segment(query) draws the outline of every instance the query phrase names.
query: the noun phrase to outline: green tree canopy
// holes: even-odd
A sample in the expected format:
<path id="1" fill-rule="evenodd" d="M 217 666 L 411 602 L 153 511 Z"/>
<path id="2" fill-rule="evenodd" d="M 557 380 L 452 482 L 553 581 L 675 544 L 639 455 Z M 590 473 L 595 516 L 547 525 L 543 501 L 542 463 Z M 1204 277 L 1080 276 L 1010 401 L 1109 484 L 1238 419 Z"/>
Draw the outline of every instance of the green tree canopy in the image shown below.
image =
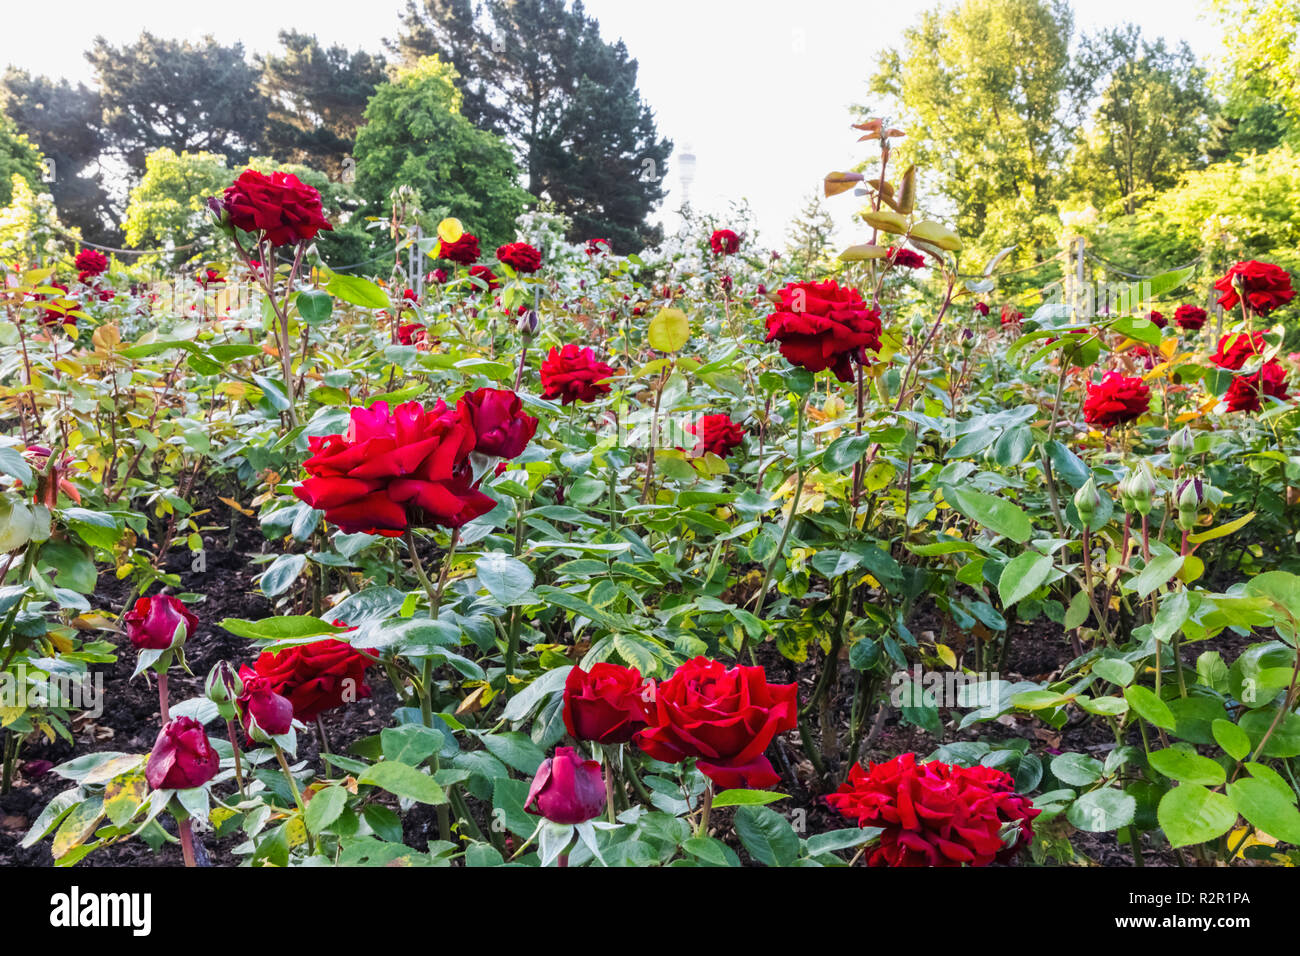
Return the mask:
<path id="1" fill-rule="evenodd" d="M 389 194 L 395 185 L 409 185 L 419 192 L 422 208 L 431 218 L 447 214 L 461 219 L 486 245 L 514 238 L 514 223 L 529 197 L 517 184 L 517 171 L 510 150 L 500 138 L 475 127 L 460 112 L 461 99 L 454 68 L 436 57 L 425 57 L 378 88 L 366 108 L 366 123 L 358 132 L 356 142 L 356 192 L 366 203 L 366 215 L 386 217 Z"/>
<path id="2" fill-rule="evenodd" d="M 619 253 L 633 250 L 659 238 L 659 230 L 645 221 L 664 196 L 663 182 L 672 143 L 658 136 L 653 113 L 641 100 L 636 84 L 637 66 L 623 44 L 603 41 L 597 20 L 587 16 L 582 3 L 559 0 L 485 0 L 477 15 L 469 0 L 408 0 L 402 34 L 393 46 L 405 60 L 434 53 L 457 68 L 466 117 L 477 126 L 503 135 L 516 148 L 532 195 L 547 198 L 572 222 L 570 239 L 607 238 Z"/>
<path id="3" fill-rule="evenodd" d="M 263 145 L 270 153 L 280 159 L 313 166 L 336 178 L 342 174 L 346 160 L 351 154 L 357 130 L 363 122 L 366 104 L 378 85 L 386 80 L 384 57 L 360 51 L 350 52 L 342 46 L 323 47 L 315 36 L 288 29 L 279 33 L 282 52 L 260 59 L 261 86 L 269 102 L 269 115 Z"/>
<path id="4" fill-rule="evenodd" d="M 18 175 L 34 188 L 38 188 L 42 178 L 43 158 L 40 152 L 25 135 L 19 132 L 13 122 L 4 115 L 0 115 L 0 206 L 9 204 L 13 197 L 12 177 Z"/>

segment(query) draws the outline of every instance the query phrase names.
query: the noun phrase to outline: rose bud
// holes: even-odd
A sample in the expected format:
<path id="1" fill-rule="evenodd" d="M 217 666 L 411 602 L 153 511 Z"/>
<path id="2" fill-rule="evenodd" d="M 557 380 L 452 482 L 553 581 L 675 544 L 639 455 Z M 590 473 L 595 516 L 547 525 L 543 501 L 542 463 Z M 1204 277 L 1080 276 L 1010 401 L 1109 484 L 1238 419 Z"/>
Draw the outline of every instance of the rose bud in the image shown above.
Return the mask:
<path id="1" fill-rule="evenodd" d="M 1176 493 L 1177 514 L 1176 523 L 1181 530 L 1190 531 L 1196 526 L 1199 516 L 1199 509 L 1205 498 L 1205 484 L 1200 477 L 1183 481 L 1179 486 Z"/>
<path id="2" fill-rule="evenodd" d="M 40 779 L 46 775 L 53 767 L 52 761 L 41 759 L 34 759 L 26 762 L 21 765 L 21 771 L 24 777 L 30 781 L 35 781 Z"/>
<path id="3" fill-rule="evenodd" d="M 247 668 L 242 668 L 240 674 L 244 682 L 244 692 L 238 700 L 244 730 L 249 739 L 258 743 L 269 743 L 272 738 L 287 734 L 293 727 L 293 707 L 290 700 L 272 690 L 269 681 Z"/>
<path id="4" fill-rule="evenodd" d="M 1171 464 L 1175 467 L 1180 467 L 1187 459 L 1193 450 L 1194 438 L 1188 427 L 1184 427 L 1169 437 L 1168 448 Z"/>
<path id="5" fill-rule="evenodd" d="M 637 669 L 606 662 L 593 664 L 589 672 L 577 666 L 571 670 L 566 680 L 563 698 L 563 718 L 568 731 L 575 739 L 594 741 L 603 744 L 628 743 L 637 731 L 646 726 L 645 683 Z"/>
<path id="6" fill-rule="evenodd" d="M 605 792 L 603 775 L 599 763 L 593 760 L 583 760 L 573 747 L 557 747 L 553 757 L 542 762 L 530 786 L 524 807 L 527 811 L 558 824 L 577 824 L 598 816 L 605 807 Z"/>
<path id="7" fill-rule="evenodd" d="M 517 326 L 521 334 L 526 338 L 530 338 L 536 334 L 540 327 L 540 319 L 536 310 L 531 310 L 521 311 L 519 319 L 517 321 Z"/>
<path id="8" fill-rule="evenodd" d="M 484 454 L 504 458 L 514 458 L 521 454 L 533 437 L 538 426 L 538 419 L 523 412 L 521 399 L 513 391 L 505 389 L 481 388 L 464 396 L 461 401 L 476 436 L 475 450 Z"/>
<path id="9" fill-rule="evenodd" d="M 229 662 L 220 661 L 211 669 L 205 683 L 205 694 L 209 700 L 217 704 L 220 716 L 226 720 L 234 719 L 237 714 L 236 702 L 244 692 L 244 683 Z"/>
<path id="10" fill-rule="evenodd" d="M 1101 501 L 1094 479 L 1090 477 L 1086 483 L 1075 493 L 1074 502 L 1079 516 L 1085 528 L 1091 528 L 1096 509 L 1100 507 Z"/>
<path id="11" fill-rule="evenodd" d="M 1125 513 L 1130 513 L 1136 511 L 1136 505 L 1131 490 L 1131 484 L 1133 475 L 1132 472 L 1119 481 L 1117 488 L 1120 499 L 1121 506 Z"/>
<path id="12" fill-rule="evenodd" d="M 191 789 L 205 784 L 215 776 L 219 767 L 219 759 L 208 739 L 202 724 L 190 717 L 178 717 L 165 724 L 159 733 L 146 766 L 145 777 L 151 789 Z"/>
<path id="13" fill-rule="evenodd" d="M 1137 468 L 1129 477 L 1129 488 L 1133 503 L 1133 510 L 1139 514 L 1145 516 L 1149 514 L 1153 506 L 1153 501 L 1157 488 L 1155 479 L 1146 461 L 1142 461 Z"/>
<path id="14" fill-rule="evenodd" d="M 198 620 L 178 599 L 169 595 L 155 595 L 138 599 L 133 608 L 123 617 L 127 635 L 137 650 L 170 650 L 182 645 L 197 628 Z"/>

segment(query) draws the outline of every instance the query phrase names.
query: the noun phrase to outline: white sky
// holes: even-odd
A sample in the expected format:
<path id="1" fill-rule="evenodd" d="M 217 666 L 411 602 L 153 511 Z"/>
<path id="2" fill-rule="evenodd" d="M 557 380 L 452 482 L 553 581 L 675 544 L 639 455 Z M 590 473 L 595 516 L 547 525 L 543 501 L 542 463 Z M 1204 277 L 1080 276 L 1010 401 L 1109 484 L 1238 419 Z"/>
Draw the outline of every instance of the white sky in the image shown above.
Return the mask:
<path id="1" fill-rule="evenodd" d="M 587 12 L 599 20 L 605 39 L 622 38 L 639 64 L 639 85 L 643 98 L 656 111 L 660 132 L 674 140 L 679 151 L 689 144 L 698 160 L 690 198 L 697 209 L 725 213 L 730 199 L 748 198 L 766 245 L 781 246 L 787 224 L 828 170 L 845 168 L 863 156 L 849 125 L 849 105 L 867 100 L 866 84 L 879 50 L 897 43 L 901 31 L 935 0 L 798 0 L 794 3 L 772 0 L 586 0 Z M 194 40 L 209 32 L 222 42 L 242 41 L 250 53 L 275 49 L 277 30 L 290 27 L 318 35 L 325 42 L 378 51 L 383 37 L 395 35 L 401 0 L 230 0 L 206 7 L 166 0 L 60 0 L 49 7 L 27 2 L 10 4 L 0 36 L 0 64 L 89 82 L 91 73 L 82 53 L 100 32 L 116 45 L 131 40 L 145 27 L 156 35 Z M 1135 21 L 1147 36 L 1186 41 L 1203 60 L 1213 60 L 1221 48 L 1215 27 L 1187 0 L 1074 0 L 1076 32 Z M 828 201 L 844 239 L 855 200 L 847 194 Z M 675 210 L 680 202 L 679 182 L 670 169 L 665 210 Z M 661 216 L 671 228 L 676 218 L 669 213 Z"/>

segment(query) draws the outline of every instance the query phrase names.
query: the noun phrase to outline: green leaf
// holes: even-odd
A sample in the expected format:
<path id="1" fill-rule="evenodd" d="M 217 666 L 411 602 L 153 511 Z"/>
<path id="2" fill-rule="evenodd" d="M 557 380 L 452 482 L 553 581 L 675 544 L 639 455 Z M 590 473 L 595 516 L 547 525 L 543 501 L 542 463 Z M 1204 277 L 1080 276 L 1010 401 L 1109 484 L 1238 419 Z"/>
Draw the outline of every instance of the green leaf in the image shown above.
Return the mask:
<path id="1" fill-rule="evenodd" d="M 508 607 L 529 592 L 534 582 L 533 572 L 521 560 L 501 552 L 492 552 L 480 556 L 476 561 L 475 566 L 479 581 L 499 603 Z"/>
<path id="2" fill-rule="evenodd" d="M 1133 820 L 1136 810 L 1136 798 L 1124 792 L 1113 788 L 1104 788 L 1083 794 L 1071 804 L 1066 814 L 1067 818 L 1076 828 L 1090 832 L 1108 832 L 1130 824 Z"/>
<path id="3" fill-rule="evenodd" d="M 305 815 L 305 822 L 309 831 L 315 834 L 320 832 L 338 819 L 346 805 L 348 793 L 342 786 L 330 786 L 316 792 L 307 805 Z"/>
<path id="4" fill-rule="evenodd" d="M 1229 756 L 1238 761 L 1244 760 L 1250 754 L 1251 748 L 1250 738 L 1240 727 L 1228 720 L 1220 718 L 1213 721 L 1211 727 L 1214 738 L 1219 745 Z"/>
<path id="5" fill-rule="evenodd" d="M 1093 664 L 1092 673 L 1120 687 L 1127 687 L 1133 680 L 1136 673 L 1132 665 L 1120 658 L 1103 658 L 1098 660 Z"/>
<path id="6" fill-rule="evenodd" d="M 395 728 L 386 728 L 381 731 L 381 741 L 382 751 L 386 761 L 406 764 L 413 767 L 418 767 L 430 756 L 440 750 L 445 739 L 443 733 L 435 729 L 418 724 L 405 724 Z"/>
<path id="7" fill-rule="evenodd" d="M 1300 846 L 1300 811 L 1295 807 L 1294 793 L 1289 801 L 1275 786 L 1259 778 L 1239 779 L 1227 786 L 1227 795 L 1236 811 L 1254 826 L 1279 840 Z"/>
<path id="8" fill-rule="evenodd" d="M 786 819 L 779 814 L 765 807 L 753 806 L 742 806 L 735 814 L 733 825 L 745 848 L 755 860 L 768 866 L 790 866 L 798 856 L 800 847 L 799 838 Z"/>
<path id="9" fill-rule="evenodd" d="M 1237 820 L 1237 814 L 1228 797 L 1196 784 L 1182 784 L 1164 794 L 1157 808 L 1157 818 L 1172 848 L 1202 843 L 1216 838 L 1229 830 Z"/>
<path id="10" fill-rule="evenodd" d="M 30 467 L 16 448 L 6 446 L 0 448 L 0 473 L 6 474 L 19 480 L 26 487 L 31 487 L 33 483 L 33 474 Z"/>
<path id="11" fill-rule="evenodd" d="M 1179 747 L 1172 747 L 1153 751 L 1150 755 L 1150 763 L 1153 768 L 1163 775 L 1181 783 L 1214 786 L 1222 785 L 1226 780 L 1226 773 L 1223 767 L 1215 761 Z"/>
<path id="12" fill-rule="evenodd" d="M 1139 684 L 1125 688 L 1124 695 L 1136 713 L 1153 725 L 1172 731 L 1176 724 L 1175 718 L 1168 706 L 1149 689 Z"/>
<path id="13" fill-rule="evenodd" d="M 391 761 L 383 761 L 372 766 L 358 778 L 358 783 L 377 786 L 393 794 L 427 804 L 439 805 L 446 802 L 446 795 L 440 786 L 428 775 L 408 765 Z"/>
<path id="14" fill-rule="evenodd" d="M 333 303 L 331 296 L 324 290 L 305 290 L 297 294 L 295 301 L 299 314 L 308 325 L 317 326 L 327 321 L 332 313 Z"/>
<path id="15" fill-rule="evenodd" d="M 944 485 L 944 498 L 960 513 L 984 526 L 995 533 L 1022 544 L 1028 541 L 1032 534 L 1032 524 L 1027 514 L 1015 504 L 997 496 L 982 492 Z"/>
<path id="16" fill-rule="evenodd" d="M 827 472 L 841 472 L 850 468 L 861 459 L 873 442 L 870 435 L 845 435 L 831 442 L 822 455 L 822 469 Z"/>
<path id="17" fill-rule="evenodd" d="M 1184 563 L 1184 556 L 1172 552 L 1154 556 L 1137 576 L 1129 581 L 1129 586 L 1135 589 L 1140 597 L 1144 598 L 1173 578 Z"/>
<path id="18" fill-rule="evenodd" d="M 1053 758 L 1050 765 L 1051 771 L 1061 782 L 1074 787 L 1082 787 L 1093 783 L 1101 778 L 1104 770 L 1102 763 L 1094 758 L 1078 753 L 1064 753 Z"/>
<path id="19" fill-rule="evenodd" d="M 314 637 L 324 637 L 344 632 L 349 629 L 345 627 L 336 627 L 310 615 L 298 615 L 294 616 L 272 617 L 257 621 L 227 618 L 220 621 L 220 626 L 237 636 L 260 640 L 278 641 Z"/>
<path id="20" fill-rule="evenodd" d="M 1050 574 L 1054 565 L 1052 556 L 1026 550 L 1005 566 L 998 580 L 998 590 L 1003 606 L 1009 608 L 1030 595 L 1042 585 Z"/>
<path id="21" fill-rule="evenodd" d="M 712 807 L 747 806 L 758 806 L 789 798 L 787 795 L 772 791 L 749 789 L 729 789 L 716 794 L 712 802 Z"/>
<path id="22" fill-rule="evenodd" d="M 271 598 L 277 596 L 288 590 L 299 576 L 306 565 L 307 557 L 301 554 L 281 554 L 263 573 L 260 579 L 260 586 L 264 594 Z"/>
<path id="23" fill-rule="evenodd" d="M 331 276 L 326 286 L 326 290 L 329 294 L 346 302 L 366 308 L 385 309 L 390 307 L 389 299 L 382 289 L 374 283 L 361 277 L 337 273 Z"/>

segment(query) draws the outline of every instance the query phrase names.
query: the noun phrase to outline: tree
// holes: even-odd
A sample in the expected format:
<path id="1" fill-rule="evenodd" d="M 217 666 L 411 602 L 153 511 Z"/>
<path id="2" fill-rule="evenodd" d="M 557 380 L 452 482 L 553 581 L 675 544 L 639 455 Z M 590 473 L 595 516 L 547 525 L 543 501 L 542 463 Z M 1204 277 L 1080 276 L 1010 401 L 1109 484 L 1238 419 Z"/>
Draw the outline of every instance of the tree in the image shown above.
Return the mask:
<path id="1" fill-rule="evenodd" d="M 201 44 L 159 39 L 144 31 L 136 42 L 119 48 L 111 47 L 101 35 L 86 55 L 95 70 L 101 98 L 103 121 L 110 149 L 122 157 L 137 175 L 144 173 L 146 155 L 163 146 L 178 152 L 189 150 L 219 152 L 240 160 L 252 153 L 261 140 L 267 117 L 267 103 L 259 90 L 259 72 L 245 60 L 242 45 L 222 46 L 209 36 Z"/>
<path id="2" fill-rule="evenodd" d="M 401 36 L 391 46 L 404 59 L 434 53 L 457 68 L 465 115 L 477 126 L 501 134 L 516 148 L 531 194 L 547 198 L 572 222 L 571 239 L 607 238 L 617 252 L 631 251 L 659 238 L 660 231 L 645 221 L 661 200 L 671 142 L 658 136 L 653 113 L 641 100 L 636 84 L 637 66 L 622 42 L 611 44 L 601 39 L 598 21 L 587 16 L 581 3 L 562 0 L 486 0 L 477 16 L 468 0 L 408 0 Z"/>
<path id="3" fill-rule="evenodd" d="M 445 214 L 459 218 L 487 245 L 513 239 L 515 218 L 524 207 L 529 195 L 517 185 L 518 172 L 507 144 L 492 134 L 476 128 L 460 113 L 461 95 L 456 87 L 456 70 L 436 57 L 426 57 L 378 88 L 366 108 L 366 122 L 356 134 L 356 192 L 366 203 L 366 214 L 387 218 L 389 196 L 394 185 L 409 185 L 419 192 L 422 209 L 434 223 Z"/>
<path id="4" fill-rule="evenodd" d="M 1212 8 L 1221 23 L 1220 33 L 1225 51 L 1221 84 L 1226 90 L 1230 115 L 1244 117 L 1254 106 L 1274 105 L 1286 118 L 1289 135 L 1300 137 L 1300 45 L 1295 41 L 1300 32 L 1300 6 L 1293 0 L 1212 0 Z"/>
<path id="5" fill-rule="evenodd" d="M 116 245 L 122 240 L 117 225 L 117 213 L 104 186 L 100 159 L 106 143 L 100 120 L 102 111 L 98 94 L 83 85 L 72 86 L 65 80 L 56 81 L 10 67 L 0 82 L 0 108 L 47 158 L 52 179 L 45 184 L 53 198 L 62 220 L 80 229 L 89 241 Z"/>
<path id="6" fill-rule="evenodd" d="M 1092 200 L 1099 206 L 1112 199 L 1121 199 L 1125 213 L 1133 213 L 1142 199 L 1175 184 L 1184 171 L 1203 164 L 1200 143 L 1208 118 L 1209 97 L 1204 85 L 1204 76 L 1190 48 L 1184 43 L 1174 50 L 1167 49 L 1163 40 L 1144 41 L 1139 27 L 1131 24 L 1094 33 L 1083 38 L 1073 72 L 1086 83 L 1077 104 L 1097 103 L 1073 156 L 1077 177 L 1094 183 Z"/>
<path id="7" fill-rule="evenodd" d="M 363 121 L 366 104 L 376 87 L 386 79 L 384 58 L 361 51 L 351 53 L 342 46 L 322 47 L 315 36 L 291 30 L 280 32 L 279 39 L 284 52 L 260 59 L 261 87 L 269 102 L 269 115 L 263 144 L 276 158 L 312 166 L 337 178 L 342 174 L 346 160 L 352 153 L 356 132 Z"/>
<path id="8" fill-rule="evenodd" d="M 12 179 L 16 174 L 34 188 L 41 182 L 44 165 L 40 152 L 25 135 L 19 132 L 13 122 L 7 117 L 0 114 L 0 206 L 8 205 L 13 197 Z"/>
<path id="9" fill-rule="evenodd" d="M 833 218 L 818 193 L 814 191 L 790 226 L 786 246 L 786 268 L 797 275 L 811 275 L 826 258 L 831 238 L 835 230 Z"/>
<path id="10" fill-rule="evenodd" d="M 1054 243 L 1056 186 L 1059 182 L 1059 162 L 1068 139 L 1061 105 L 1070 85 L 1068 47 L 1073 22 L 1065 0 L 966 0 L 957 6 L 925 12 L 919 25 L 905 30 L 902 47 L 885 51 L 870 84 L 871 90 L 896 102 L 906 134 L 894 156 L 900 167 L 914 161 L 922 177 L 936 176 L 938 190 L 955 205 L 956 226 L 962 237 L 984 252 L 1017 243 L 1025 250 Z"/>

